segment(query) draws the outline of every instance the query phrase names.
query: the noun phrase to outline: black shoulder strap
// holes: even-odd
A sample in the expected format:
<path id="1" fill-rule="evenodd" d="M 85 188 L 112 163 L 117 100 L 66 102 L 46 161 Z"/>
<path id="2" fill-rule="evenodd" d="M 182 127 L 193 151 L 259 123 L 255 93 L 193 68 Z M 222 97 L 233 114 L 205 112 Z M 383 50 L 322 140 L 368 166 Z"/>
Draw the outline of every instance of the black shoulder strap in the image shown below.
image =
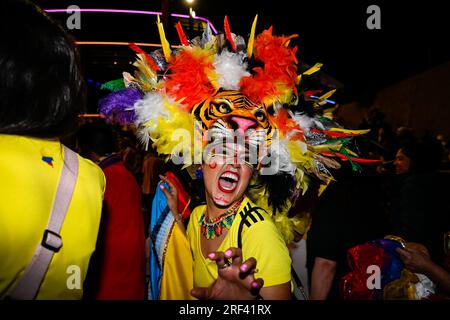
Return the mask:
<path id="1" fill-rule="evenodd" d="M 291 275 L 297 287 L 304 299 L 304 300 L 308 300 L 308 296 L 307 296 L 303 285 L 300 278 L 292 265 L 291 266 Z M 299 300 L 294 294 L 293 297 L 295 300 Z"/>

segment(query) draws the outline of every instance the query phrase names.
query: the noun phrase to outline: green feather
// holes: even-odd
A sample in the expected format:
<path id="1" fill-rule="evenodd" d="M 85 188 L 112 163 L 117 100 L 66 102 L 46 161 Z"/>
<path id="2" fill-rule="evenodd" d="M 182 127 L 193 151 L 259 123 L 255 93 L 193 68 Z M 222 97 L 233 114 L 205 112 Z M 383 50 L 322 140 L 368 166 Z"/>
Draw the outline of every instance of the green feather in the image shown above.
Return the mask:
<path id="1" fill-rule="evenodd" d="M 122 79 L 123 78 L 114 80 L 104 83 L 101 87 L 101 89 L 105 89 L 113 92 L 116 91 L 121 90 L 125 88 L 124 80 Z"/>

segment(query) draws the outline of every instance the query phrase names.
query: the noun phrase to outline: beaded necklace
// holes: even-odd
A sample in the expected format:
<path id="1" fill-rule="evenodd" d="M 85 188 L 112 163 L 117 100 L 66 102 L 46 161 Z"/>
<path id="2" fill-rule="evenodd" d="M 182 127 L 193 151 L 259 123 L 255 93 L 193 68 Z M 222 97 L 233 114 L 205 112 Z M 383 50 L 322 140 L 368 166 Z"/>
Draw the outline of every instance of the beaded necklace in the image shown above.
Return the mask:
<path id="1" fill-rule="evenodd" d="M 207 239 L 214 239 L 215 237 L 219 237 L 222 233 L 224 229 L 230 229 L 237 211 L 243 199 L 242 197 L 240 200 L 235 203 L 232 207 L 222 214 L 214 219 L 206 218 L 205 211 L 206 213 L 206 207 L 199 220 L 201 227 L 201 232 L 203 236 Z"/>

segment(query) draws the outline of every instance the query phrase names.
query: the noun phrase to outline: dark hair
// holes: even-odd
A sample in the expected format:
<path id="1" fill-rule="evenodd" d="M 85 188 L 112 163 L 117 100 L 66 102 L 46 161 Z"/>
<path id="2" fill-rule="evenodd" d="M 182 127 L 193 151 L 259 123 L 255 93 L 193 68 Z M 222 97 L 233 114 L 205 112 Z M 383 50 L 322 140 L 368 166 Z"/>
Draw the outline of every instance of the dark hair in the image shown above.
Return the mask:
<path id="1" fill-rule="evenodd" d="M 95 152 L 99 156 L 105 156 L 117 151 L 116 136 L 110 125 L 100 119 L 91 123 L 87 123 L 81 126 L 77 134 L 78 145 L 80 153 L 84 156 L 88 156 L 90 152 Z"/>
<path id="2" fill-rule="evenodd" d="M 411 164 L 410 172 L 420 173 L 427 172 L 432 172 L 438 170 L 440 166 L 441 162 L 442 155 L 440 145 L 426 141 L 428 142 L 412 143 L 406 143 L 401 146 L 400 149 L 410 160 Z"/>
<path id="3" fill-rule="evenodd" d="M 0 13 L 0 38 L 2 42 L 0 50 L 0 133 L 24 135 L 47 138 L 63 137 L 71 133 L 76 129 L 78 115 L 84 111 L 85 105 L 85 87 L 78 61 L 78 54 L 74 42 L 61 27 L 36 6 L 27 1 L 19 0 L 2 0 L 2 9 Z"/>

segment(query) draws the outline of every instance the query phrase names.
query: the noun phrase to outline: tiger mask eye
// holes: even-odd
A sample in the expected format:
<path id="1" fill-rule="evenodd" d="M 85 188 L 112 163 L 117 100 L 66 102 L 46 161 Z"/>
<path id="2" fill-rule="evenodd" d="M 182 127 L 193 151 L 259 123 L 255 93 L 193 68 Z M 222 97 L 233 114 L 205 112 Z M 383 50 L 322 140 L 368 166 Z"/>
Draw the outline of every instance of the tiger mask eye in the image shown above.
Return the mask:
<path id="1" fill-rule="evenodd" d="M 232 111 L 230 106 L 224 103 L 221 103 L 216 106 L 216 107 L 220 113 L 227 114 L 231 112 Z"/>
<path id="2" fill-rule="evenodd" d="M 262 122 L 264 122 L 266 120 L 266 116 L 263 110 L 259 109 L 254 113 L 254 115 L 257 121 Z"/>

